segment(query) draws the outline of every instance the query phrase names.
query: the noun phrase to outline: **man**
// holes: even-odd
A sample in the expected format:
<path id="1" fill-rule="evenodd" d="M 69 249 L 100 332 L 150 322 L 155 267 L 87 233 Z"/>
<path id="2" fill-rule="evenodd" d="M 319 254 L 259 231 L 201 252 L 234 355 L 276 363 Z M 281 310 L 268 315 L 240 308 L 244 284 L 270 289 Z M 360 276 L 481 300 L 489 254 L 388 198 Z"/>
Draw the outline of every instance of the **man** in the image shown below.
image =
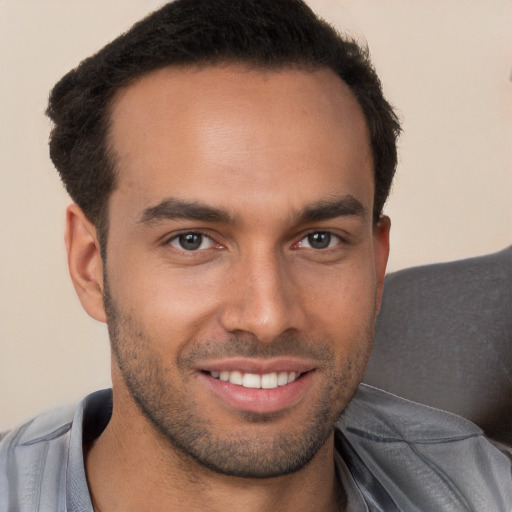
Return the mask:
<path id="1" fill-rule="evenodd" d="M 476 427 L 462 419 L 409 403 L 368 387 L 358 388 L 369 354 L 388 255 L 390 220 L 381 214 L 396 166 L 396 138 L 400 129 L 365 52 L 318 19 L 302 2 L 294 0 L 179 0 L 163 7 L 65 76 L 52 91 L 48 112 L 54 124 L 50 145 L 51 156 L 74 202 L 67 210 L 66 241 L 70 274 L 86 313 L 108 325 L 112 351 L 112 390 L 89 395 L 76 409 L 48 413 L 5 435 L 0 446 L 0 508 L 8 510 L 126 511 L 133 510 L 355 511 L 364 510 L 505 510 L 512 499 L 509 459 L 486 441 Z"/>

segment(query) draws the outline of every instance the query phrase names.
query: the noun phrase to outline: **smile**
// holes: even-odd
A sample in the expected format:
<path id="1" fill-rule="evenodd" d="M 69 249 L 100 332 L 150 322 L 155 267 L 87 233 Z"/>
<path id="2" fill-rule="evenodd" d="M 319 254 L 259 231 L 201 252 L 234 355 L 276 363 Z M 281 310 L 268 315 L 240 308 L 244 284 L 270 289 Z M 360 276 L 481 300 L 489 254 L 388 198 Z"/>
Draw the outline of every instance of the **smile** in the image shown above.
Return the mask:
<path id="1" fill-rule="evenodd" d="M 265 414 L 288 410 L 304 400 L 312 391 L 318 378 L 318 361 L 292 357 L 285 357 L 263 360 L 238 357 L 199 362 L 197 374 L 211 397 L 215 397 L 223 407 L 227 407 L 232 410 Z"/>
<path id="2" fill-rule="evenodd" d="M 213 371 L 209 373 L 213 378 L 239 386 L 246 388 L 257 389 L 272 389 L 289 384 L 295 381 L 301 374 L 298 372 L 293 371 L 289 372 L 285 371 L 260 374 L 237 371 L 226 371 Z"/>

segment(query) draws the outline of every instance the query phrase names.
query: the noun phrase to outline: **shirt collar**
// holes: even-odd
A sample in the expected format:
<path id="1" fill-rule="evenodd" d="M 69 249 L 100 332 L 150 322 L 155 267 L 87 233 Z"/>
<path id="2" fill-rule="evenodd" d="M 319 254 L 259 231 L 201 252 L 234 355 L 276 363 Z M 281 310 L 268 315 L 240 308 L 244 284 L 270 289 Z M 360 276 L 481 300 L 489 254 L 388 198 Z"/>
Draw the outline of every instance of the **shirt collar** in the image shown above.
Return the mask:
<path id="1" fill-rule="evenodd" d="M 68 459 L 68 465 L 66 485 L 66 496 L 67 512 L 94 512 L 86 478 L 84 460 L 84 447 L 98 437 L 106 426 L 110 418 L 112 410 L 112 391 L 108 389 L 95 392 L 84 399 L 78 406 L 74 415 L 70 437 Z"/>
<path id="2" fill-rule="evenodd" d="M 84 449 L 101 434 L 108 423 L 112 413 L 112 389 L 105 389 L 91 394 L 81 401 L 75 411 L 70 435 L 66 487 L 66 496 L 67 512 L 94 512 L 88 487 L 85 470 L 84 457 Z M 335 449 L 335 462 L 339 485 L 343 488 L 347 500 L 346 505 L 347 512 L 369 512 L 364 499 L 341 454 Z M 340 434 L 337 429 L 336 436 Z"/>

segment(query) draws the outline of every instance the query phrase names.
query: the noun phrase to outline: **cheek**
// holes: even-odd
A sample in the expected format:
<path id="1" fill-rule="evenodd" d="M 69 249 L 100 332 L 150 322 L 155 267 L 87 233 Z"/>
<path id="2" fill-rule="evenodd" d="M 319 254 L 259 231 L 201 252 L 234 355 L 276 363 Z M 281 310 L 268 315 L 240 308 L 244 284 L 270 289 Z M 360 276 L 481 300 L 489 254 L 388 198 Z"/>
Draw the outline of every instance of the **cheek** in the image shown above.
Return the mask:
<path id="1" fill-rule="evenodd" d="M 308 285 L 309 305 L 309 325 L 312 330 L 311 334 L 319 339 L 324 339 L 330 343 L 334 350 L 338 368 L 343 372 L 349 370 L 355 380 L 361 380 L 370 353 L 376 314 L 376 280 L 371 263 L 367 265 L 353 265 L 349 268 L 334 270 L 322 280 L 317 279 Z"/>
<path id="2" fill-rule="evenodd" d="M 360 327 L 374 321 L 377 289 L 375 273 L 372 263 L 361 261 L 350 265 L 335 267 L 329 267 L 313 275 L 306 273 L 301 274 L 304 302 L 308 304 L 308 308 L 323 319 L 319 324 L 329 326 L 336 332 L 343 332 L 352 329 L 356 333 L 361 331 Z"/>
<path id="3" fill-rule="evenodd" d="M 200 334 L 215 309 L 216 284 L 219 280 L 213 273 L 188 269 L 177 271 L 163 265 L 156 267 L 146 264 L 127 266 L 112 277 L 111 292 L 119 308 L 127 315 L 135 319 L 143 327 L 149 342 L 161 352 L 168 352 L 172 343 L 173 351 L 177 350 L 190 339 Z M 123 278 L 124 274 L 130 278 Z"/>
<path id="4" fill-rule="evenodd" d="M 145 328 L 148 340 L 158 352 L 165 354 L 176 353 L 192 340 L 222 337 L 223 333 L 217 321 L 217 312 L 223 309 L 223 301 L 230 301 L 234 285 L 232 268 L 224 264 L 176 268 L 159 261 L 155 263 L 148 259 L 127 257 L 115 265 L 109 265 L 109 279 L 111 292 L 119 308 Z M 360 350 L 362 345 L 367 345 L 368 332 L 372 330 L 375 316 L 375 303 L 376 283 L 374 266 L 366 251 L 362 251 L 342 265 L 290 264 L 287 271 L 288 286 L 286 295 L 293 298 L 305 314 L 306 322 L 302 326 L 308 337 L 324 340 L 332 345 L 340 358 L 345 358 Z"/>

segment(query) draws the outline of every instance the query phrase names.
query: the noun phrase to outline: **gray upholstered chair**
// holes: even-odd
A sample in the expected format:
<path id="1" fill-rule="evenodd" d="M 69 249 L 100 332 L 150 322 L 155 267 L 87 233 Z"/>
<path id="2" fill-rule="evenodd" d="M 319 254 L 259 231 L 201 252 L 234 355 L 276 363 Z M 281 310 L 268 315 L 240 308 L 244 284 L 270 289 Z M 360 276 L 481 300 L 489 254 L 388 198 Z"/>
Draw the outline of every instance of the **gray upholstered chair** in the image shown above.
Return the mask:
<path id="1" fill-rule="evenodd" d="M 512 446 L 512 246 L 495 254 L 465 260 L 406 269 L 389 275 L 385 282 L 383 305 L 377 323 L 374 347 L 364 381 L 368 383 L 409 399 L 458 414 L 478 424 L 490 438 Z"/>

